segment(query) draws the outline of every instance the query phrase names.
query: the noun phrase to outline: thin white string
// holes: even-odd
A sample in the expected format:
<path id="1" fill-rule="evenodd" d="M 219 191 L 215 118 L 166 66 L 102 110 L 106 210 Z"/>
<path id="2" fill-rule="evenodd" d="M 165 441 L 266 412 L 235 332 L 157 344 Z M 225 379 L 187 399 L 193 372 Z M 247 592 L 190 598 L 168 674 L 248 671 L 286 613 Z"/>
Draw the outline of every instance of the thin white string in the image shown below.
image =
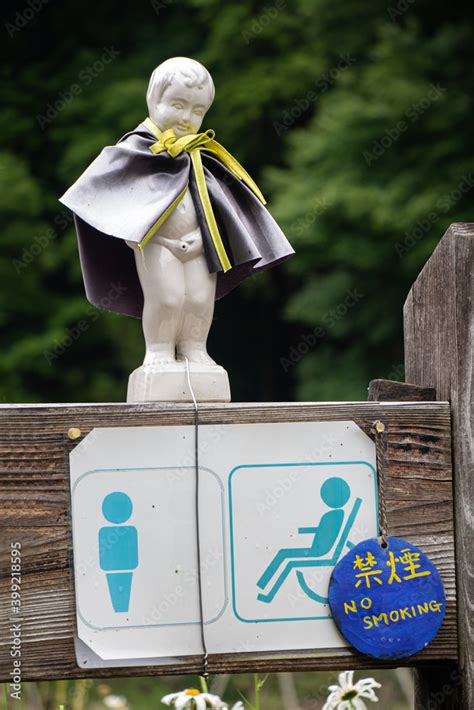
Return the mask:
<path id="1" fill-rule="evenodd" d="M 208 655 L 204 630 L 204 622 L 203 599 L 201 569 L 201 550 L 200 537 L 199 514 L 199 486 L 200 482 L 199 467 L 199 410 L 197 402 L 191 382 L 189 363 L 188 358 L 184 356 L 186 363 L 187 380 L 193 402 L 195 414 L 195 467 L 196 493 L 195 500 L 196 522 L 197 550 L 198 583 L 199 595 L 199 601 L 201 624 L 200 624 L 202 648 L 203 648 L 203 669 L 201 674 L 206 680 L 208 677 Z"/>
<path id="2" fill-rule="evenodd" d="M 184 356 L 186 363 L 187 376 L 187 380 L 189 388 L 192 398 L 196 415 L 198 414 L 198 405 L 195 396 L 193 388 L 191 382 L 190 374 L 189 361 L 187 357 L 188 356 Z"/>

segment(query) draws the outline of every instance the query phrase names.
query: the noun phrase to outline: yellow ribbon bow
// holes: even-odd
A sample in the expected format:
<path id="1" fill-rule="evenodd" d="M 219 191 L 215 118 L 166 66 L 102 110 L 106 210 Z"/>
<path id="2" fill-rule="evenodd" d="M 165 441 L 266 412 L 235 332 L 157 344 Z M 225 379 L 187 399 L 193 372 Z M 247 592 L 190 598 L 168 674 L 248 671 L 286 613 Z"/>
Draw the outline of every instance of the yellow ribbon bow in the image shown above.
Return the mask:
<path id="1" fill-rule="evenodd" d="M 184 152 L 188 153 L 191 159 L 199 195 L 206 220 L 218 258 L 224 272 L 228 271 L 232 266 L 225 250 L 212 207 L 206 184 L 203 165 L 200 151 L 203 149 L 215 155 L 230 171 L 237 178 L 246 184 L 263 204 L 266 204 L 265 198 L 252 178 L 237 160 L 220 144 L 214 140 L 215 132 L 211 129 L 202 133 L 186 135 L 178 139 L 172 128 L 163 132 L 155 125 L 151 119 L 147 118 L 143 123 L 158 140 L 150 148 L 152 153 L 156 154 L 166 151 L 173 158 Z M 170 204 L 158 221 L 149 231 L 138 246 L 142 248 L 175 208 L 186 192 L 187 186 L 184 191 Z"/>

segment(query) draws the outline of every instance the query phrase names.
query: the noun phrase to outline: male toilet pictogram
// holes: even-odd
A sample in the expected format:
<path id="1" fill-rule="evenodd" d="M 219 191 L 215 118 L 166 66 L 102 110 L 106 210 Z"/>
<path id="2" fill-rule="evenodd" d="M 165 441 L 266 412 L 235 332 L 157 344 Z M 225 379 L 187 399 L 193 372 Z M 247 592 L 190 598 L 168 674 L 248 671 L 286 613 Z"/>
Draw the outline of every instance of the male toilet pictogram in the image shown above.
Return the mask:
<path id="1" fill-rule="evenodd" d="M 345 546 L 350 547 L 354 546 L 347 540 L 362 502 L 361 498 L 356 498 L 349 515 L 345 514 L 344 507 L 348 502 L 351 494 L 351 488 L 345 480 L 339 477 L 331 477 L 322 484 L 320 494 L 322 501 L 331 509 L 322 515 L 318 526 L 298 528 L 298 534 L 310 534 L 314 536 L 311 544 L 303 548 L 282 548 L 275 556 L 263 573 L 256 584 L 262 591 L 266 588 L 284 563 L 284 567 L 267 593 L 259 593 L 257 597 L 259 601 L 270 603 L 274 598 L 293 569 L 295 569 L 298 581 L 302 589 L 308 597 L 321 603 L 328 603 L 327 597 L 313 591 L 306 582 L 303 570 L 309 568 L 335 566 Z M 326 557 L 332 551 L 332 556 Z"/>
<path id="2" fill-rule="evenodd" d="M 133 510 L 133 504 L 129 496 L 122 492 L 116 491 L 105 496 L 102 505 L 102 512 L 105 519 L 114 525 L 103 526 L 99 531 L 99 557 L 101 570 L 105 570 L 110 598 L 115 612 L 127 612 L 129 607 L 133 574 L 133 570 L 138 566 L 138 541 L 136 526 L 123 524 L 130 518 Z"/>

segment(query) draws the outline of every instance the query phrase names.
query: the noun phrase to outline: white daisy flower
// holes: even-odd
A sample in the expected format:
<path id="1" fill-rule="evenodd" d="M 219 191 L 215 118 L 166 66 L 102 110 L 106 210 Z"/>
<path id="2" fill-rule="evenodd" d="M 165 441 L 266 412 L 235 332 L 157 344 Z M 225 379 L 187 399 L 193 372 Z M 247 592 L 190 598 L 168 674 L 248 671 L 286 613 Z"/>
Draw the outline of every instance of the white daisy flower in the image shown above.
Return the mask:
<path id="1" fill-rule="evenodd" d="M 203 693 L 194 688 L 189 688 L 179 692 L 168 694 L 162 698 L 162 702 L 167 705 L 172 705 L 178 710 L 206 710 L 210 708 L 218 710 L 224 709 L 229 706 L 222 702 L 219 696 L 208 693 Z"/>
<path id="2" fill-rule="evenodd" d="M 353 680 L 354 671 L 346 671 L 339 674 L 339 685 L 333 685 L 329 686 L 330 693 L 322 710 L 367 710 L 367 706 L 361 698 L 365 698 L 373 702 L 378 702 L 378 699 L 373 689 L 382 687 L 372 678 L 362 679 L 358 681 L 354 685 Z"/>

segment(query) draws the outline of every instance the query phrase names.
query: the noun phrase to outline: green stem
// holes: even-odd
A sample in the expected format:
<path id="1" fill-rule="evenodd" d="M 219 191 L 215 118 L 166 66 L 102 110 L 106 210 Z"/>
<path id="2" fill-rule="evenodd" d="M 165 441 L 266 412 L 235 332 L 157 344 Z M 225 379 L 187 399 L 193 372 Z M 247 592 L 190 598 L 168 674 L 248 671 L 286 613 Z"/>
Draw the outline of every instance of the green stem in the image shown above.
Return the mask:
<path id="1" fill-rule="evenodd" d="M 8 688 L 7 683 L 4 683 L 4 692 L 5 706 L 6 710 L 8 710 Z"/>
<path id="2" fill-rule="evenodd" d="M 208 693 L 208 684 L 206 678 L 203 676 L 199 676 L 200 682 L 201 692 L 206 693 Z"/>
<path id="3" fill-rule="evenodd" d="M 254 674 L 255 692 L 255 705 L 251 710 L 260 710 L 260 691 L 263 687 L 268 678 L 268 673 L 260 679 L 258 673 Z"/>
<path id="4" fill-rule="evenodd" d="M 55 687 L 55 691 L 54 706 L 58 705 L 58 710 L 64 710 L 67 700 L 68 681 L 64 680 L 58 680 Z"/>

